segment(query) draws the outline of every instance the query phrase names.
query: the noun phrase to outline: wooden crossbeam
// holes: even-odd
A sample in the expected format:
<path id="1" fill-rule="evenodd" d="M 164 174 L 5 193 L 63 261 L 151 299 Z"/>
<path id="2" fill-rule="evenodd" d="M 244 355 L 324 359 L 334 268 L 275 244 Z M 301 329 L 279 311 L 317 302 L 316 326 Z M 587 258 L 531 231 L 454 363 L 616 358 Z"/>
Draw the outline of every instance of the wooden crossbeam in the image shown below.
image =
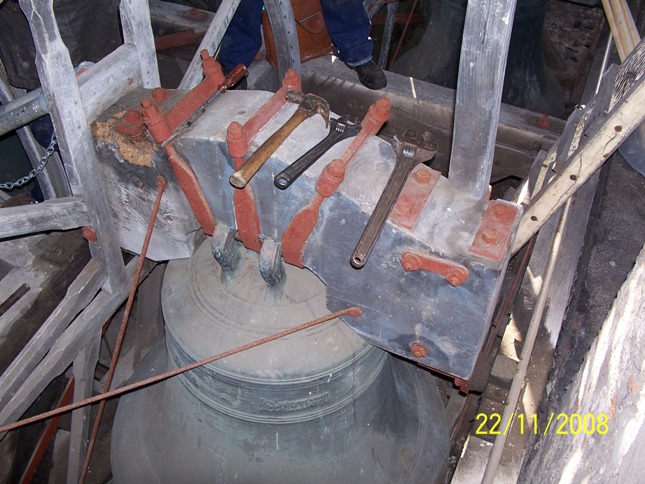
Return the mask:
<path id="1" fill-rule="evenodd" d="M 66 197 L 41 203 L 11 207 L 0 208 L 0 239 L 10 237 L 56 230 L 66 230 L 80 227 L 90 224 L 90 219 L 84 201 L 78 197 Z"/>
<path id="2" fill-rule="evenodd" d="M 645 119 L 645 110 L 641 109 L 645 102 L 645 42 L 641 41 L 623 64 L 616 69 L 615 75 L 605 76 L 598 95 L 604 97 L 606 89 L 612 94 L 607 101 L 607 112 L 597 108 L 606 102 L 599 102 L 597 97 L 584 109 L 580 117 L 587 126 L 583 131 L 584 135 L 576 149 L 556 169 L 555 176 L 538 192 L 533 196 L 521 219 L 512 252 L 517 252 L 540 228 L 589 178 L 614 152 Z M 596 110 L 595 120 L 589 124 L 588 112 Z M 549 151 L 547 158 L 551 157 L 555 147 Z"/>

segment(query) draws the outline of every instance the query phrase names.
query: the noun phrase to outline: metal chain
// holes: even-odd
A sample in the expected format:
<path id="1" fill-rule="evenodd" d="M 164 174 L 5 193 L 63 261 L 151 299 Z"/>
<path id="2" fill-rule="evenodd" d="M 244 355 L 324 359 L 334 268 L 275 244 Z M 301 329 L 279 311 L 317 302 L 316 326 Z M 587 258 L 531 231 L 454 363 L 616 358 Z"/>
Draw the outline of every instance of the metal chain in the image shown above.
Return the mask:
<path id="1" fill-rule="evenodd" d="M 57 143 L 56 134 L 52 133 L 51 141 L 44 154 L 37 166 L 26 175 L 13 182 L 0 183 L 0 189 L 5 190 L 11 190 L 15 188 L 20 188 L 28 183 L 40 173 L 43 171 L 48 161 L 55 151 Z"/>

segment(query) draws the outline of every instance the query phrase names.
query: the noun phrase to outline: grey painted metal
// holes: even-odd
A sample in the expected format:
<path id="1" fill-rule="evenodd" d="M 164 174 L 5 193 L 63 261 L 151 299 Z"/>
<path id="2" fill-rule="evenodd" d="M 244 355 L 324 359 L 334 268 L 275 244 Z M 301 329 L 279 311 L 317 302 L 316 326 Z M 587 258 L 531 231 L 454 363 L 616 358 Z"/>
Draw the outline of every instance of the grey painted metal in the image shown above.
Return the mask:
<path id="1" fill-rule="evenodd" d="M 113 425 L 111 458 L 115 482 L 229 482 L 261 483 L 396 482 L 421 483 L 442 482 L 442 471 L 447 458 L 448 443 L 443 405 L 430 374 L 365 343 L 338 319 L 325 324 L 223 359 L 122 399 Z M 136 372 L 135 378 L 182 365 L 227 350 L 327 314 L 324 284 L 308 270 L 287 266 L 283 294 L 278 297 L 259 275 L 260 256 L 244 249 L 239 273 L 228 285 L 223 284 L 218 266 L 212 259 L 207 240 L 189 260 L 169 262 L 162 291 L 166 338 Z"/>
<path id="2" fill-rule="evenodd" d="M 43 91 L 49 106 L 55 131 L 57 135 L 62 156 L 73 193 L 84 198 L 93 227 L 99 240 L 91 245 L 92 254 L 104 262 L 107 275 L 105 286 L 108 291 L 121 284 L 125 277 L 123 261 L 114 225 L 110 215 L 104 183 L 99 176 L 99 167 L 93 139 L 83 107 L 82 100 L 69 54 L 61 38 L 56 21 L 51 0 L 21 0 L 20 4 L 30 24 L 37 52 L 36 64 Z"/>
<path id="3" fill-rule="evenodd" d="M 375 247 L 370 264 L 358 271 L 349 265 L 349 256 L 392 170 L 394 154 L 390 146 L 379 138 L 371 138 L 364 145 L 351 163 L 338 193 L 324 202 L 316 229 L 305 246 L 304 263 L 327 284 L 330 310 L 356 303 L 367 312 L 362 318 L 347 318 L 347 323 L 373 344 L 447 373 L 463 378 L 469 377 L 488 325 L 508 256 L 498 263 L 484 261 L 471 255 L 469 250 L 488 202 L 465 194 L 449 180 L 441 177 L 412 230 L 402 229 L 388 221 Z M 226 130 L 232 119 L 243 124 L 270 93 L 230 91 L 221 96 L 190 130 L 176 141 L 175 146 L 191 165 L 205 191 L 206 198 L 218 222 L 233 227 L 233 188 L 227 183 L 234 166 L 225 146 Z M 286 191 L 277 190 L 273 184 L 273 176 L 316 143 L 326 133 L 324 120 L 316 117 L 307 120 L 286 140 L 250 183 L 256 202 L 262 233 L 279 241 L 294 216 L 313 198 L 315 182 L 327 162 L 340 156 L 351 140 L 346 140 L 336 145 L 303 175 L 302 180 Z M 421 271 L 405 273 L 399 261 L 402 251 L 409 248 L 424 251 L 433 256 L 465 265 L 470 273 L 469 279 L 459 287 L 452 287 L 441 276 Z M 297 106 L 287 105 L 251 143 L 251 152 L 289 118 Z M 412 358 L 410 344 L 417 341 L 431 349 L 425 358 Z"/>
<path id="4" fill-rule="evenodd" d="M 483 199 L 488 191 L 493 162 L 493 154 L 500 111 L 503 83 L 509 44 L 513 22 L 516 0 L 494 0 L 487 2 L 469 0 L 467 5 L 457 84 L 453 134 L 449 173 L 451 181 L 469 195 Z"/>
<path id="5" fill-rule="evenodd" d="M 42 203 L 11 207 L 0 208 L 0 239 L 9 237 L 55 230 L 66 230 L 80 227 L 90 224 L 90 219 L 85 202 L 77 197 L 68 197 L 59 199 L 46 201 Z"/>

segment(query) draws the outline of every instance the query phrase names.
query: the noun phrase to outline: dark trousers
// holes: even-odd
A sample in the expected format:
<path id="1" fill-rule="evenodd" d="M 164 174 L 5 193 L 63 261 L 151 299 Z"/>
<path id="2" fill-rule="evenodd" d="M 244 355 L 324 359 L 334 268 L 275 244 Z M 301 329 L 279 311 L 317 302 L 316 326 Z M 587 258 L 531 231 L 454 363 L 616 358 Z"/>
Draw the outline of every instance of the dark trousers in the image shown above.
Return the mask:
<path id="1" fill-rule="evenodd" d="M 373 47 L 372 39 L 369 37 L 371 26 L 361 0 L 321 0 L 324 20 L 330 35 L 337 49 L 339 58 L 350 66 L 359 65 L 371 59 Z M 230 70 L 240 63 L 249 66 L 262 45 L 261 28 L 261 15 L 263 0 L 242 0 L 222 40 L 219 59 L 223 67 Z"/>

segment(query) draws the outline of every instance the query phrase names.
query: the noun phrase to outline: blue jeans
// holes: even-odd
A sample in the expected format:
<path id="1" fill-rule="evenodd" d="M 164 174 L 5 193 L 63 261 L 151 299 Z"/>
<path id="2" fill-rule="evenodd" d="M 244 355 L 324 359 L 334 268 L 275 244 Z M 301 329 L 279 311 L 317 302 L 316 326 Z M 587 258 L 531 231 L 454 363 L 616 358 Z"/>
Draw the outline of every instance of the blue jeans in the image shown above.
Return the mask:
<path id="1" fill-rule="evenodd" d="M 361 0 L 321 0 L 323 15 L 327 29 L 336 47 L 340 60 L 351 66 L 359 65 L 369 61 L 372 57 L 373 44 L 370 35 L 371 25 Z M 261 28 L 261 15 L 263 0 L 242 0 L 222 40 L 219 60 L 224 68 L 230 70 L 239 64 L 250 65 L 262 45 Z"/>

